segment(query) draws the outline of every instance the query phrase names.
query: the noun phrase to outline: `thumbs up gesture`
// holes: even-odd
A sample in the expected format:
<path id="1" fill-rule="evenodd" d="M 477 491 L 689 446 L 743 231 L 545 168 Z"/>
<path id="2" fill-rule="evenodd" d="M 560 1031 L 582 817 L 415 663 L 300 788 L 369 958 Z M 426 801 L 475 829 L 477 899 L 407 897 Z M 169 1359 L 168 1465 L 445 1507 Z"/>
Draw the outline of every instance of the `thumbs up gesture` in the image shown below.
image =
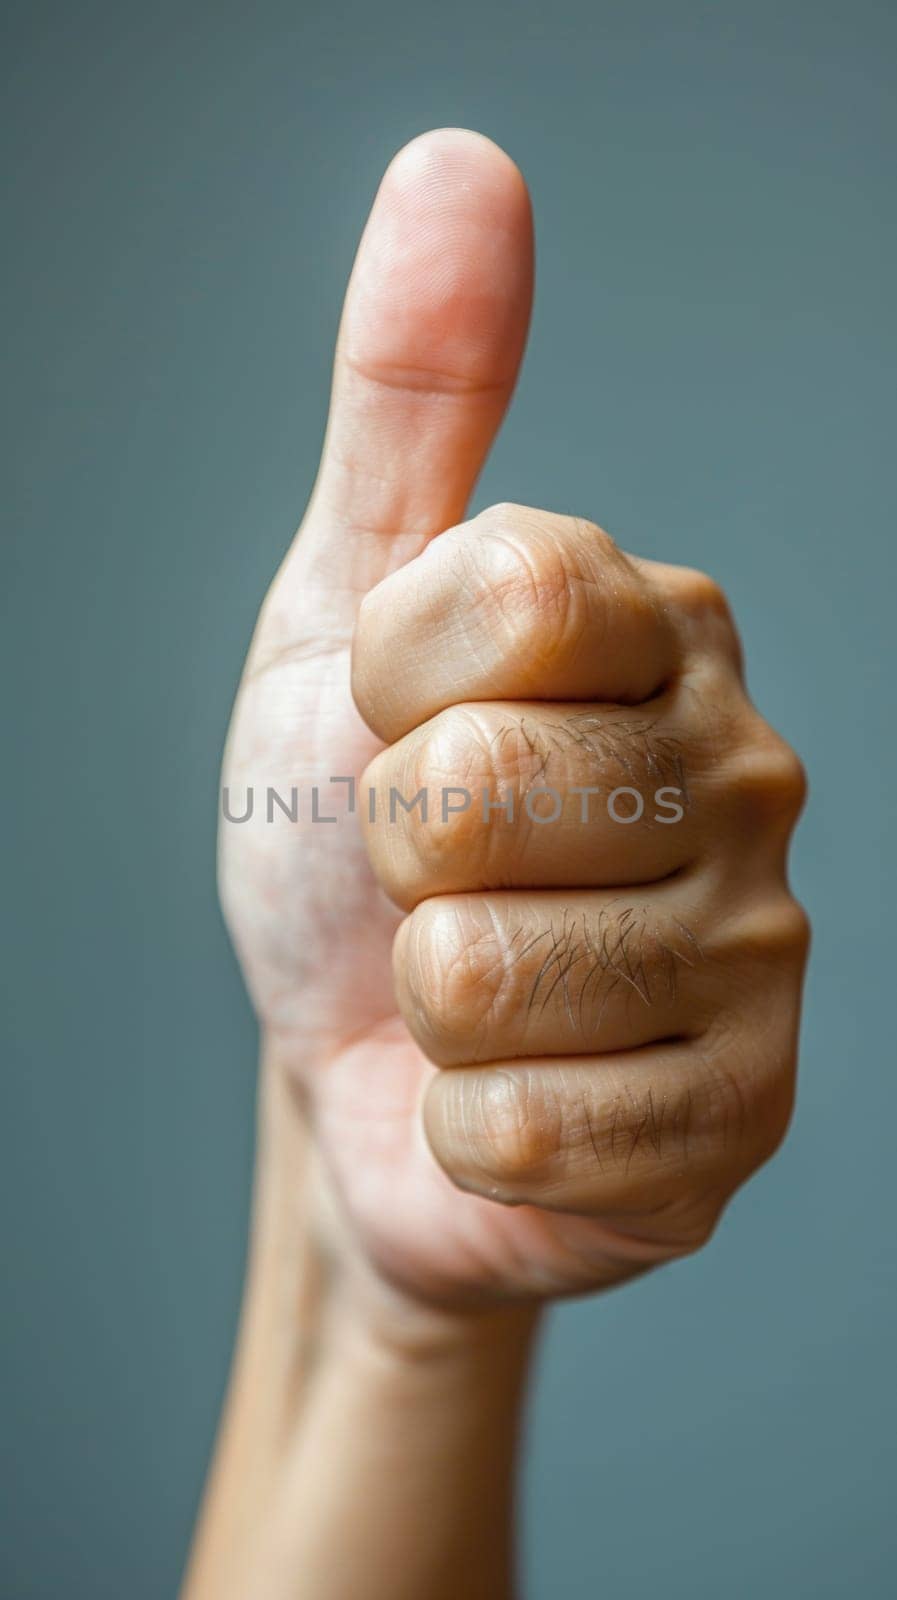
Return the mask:
<path id="1" fill-rule="evenodd" d="M 415 1300 L 463 1309 L 601 1288 L 701 1246 L 735 1188 L 779 1145 L 790 1116 L 807 923 L 786 885 L 786 852 L 805 787 L 799 762 L 746 698 L 737 636 L 722 591 L 704 574 L 627 555 L 590 520 L 506 504 L 464 521 L 468 499 L 510 397 L 524 348 L 532 291 L 532 222 L 525 183 L 508 157 L 480 135 L 446 130 L 416 139 L 391 163 L 372 208 L 349 285 L 336 349 L 331 407 L 320 470 L 303 523 L 264 602 L 238 694 L 225 760 L 219 867 L 223 907 L 258 1015 L 280 1115 L 299 1118 L 308 1159 L 301 1178 L 335 1263 Z"/>

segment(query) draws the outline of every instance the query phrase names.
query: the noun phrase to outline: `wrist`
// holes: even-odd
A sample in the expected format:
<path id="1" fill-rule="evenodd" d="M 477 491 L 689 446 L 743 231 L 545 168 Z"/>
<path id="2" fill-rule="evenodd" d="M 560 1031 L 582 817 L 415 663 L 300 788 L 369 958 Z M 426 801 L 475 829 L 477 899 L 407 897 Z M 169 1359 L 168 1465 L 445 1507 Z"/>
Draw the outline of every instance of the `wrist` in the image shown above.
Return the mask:
<path id="1" fill-rule="evenodd" d="M 407 1600 L 424 1593 L 434 1600 L 464 1592 L 472 1600 L 502 1600 L 511 1591 L 514 1460 L 539 1313 L 534 1307 L 507 1306 L 464 1311 L 432 1305 L 394 1286 L 370 1264 L 337 1207 L 291 1078 L 268 1049 L 264 1052 L 259 1096 L 258 1157 L 247 1291 L 230 1399 L 185 1593 L 192 1600 L 256 1593 L 270 1600 L 294 1596 L 295 1573 L 302 1572 L 303 1593 L 339 1600 L 357 1593 L 362 1580 L 373 1600 Z M 346 1506 L 352 1506 L 352 1548 L 346 1545 Z"/>
<path id="2" fill-rule="evenodd" d="M 396 1393 L 403 1389 L 413 1396 L 480 1393 L 483 1406 L 494 1414 L 511 1412 L 521 1401 L 541 1322 L 541 1307 L 518 1305 L 461 1312 L 427 1304 L 372 1276 L 359 1278 L 354 1273 L 343 1282 L 332 1282 L 320 1308 L 319 1341 L 320 1360 L 361 1382 Z"/>
<path id="3" fill-rule="evenodd" d="M 258 1191 L 271 1197 L 263 1214 L 260 1210 L 252 1254 L 265 1262 L 261 1278 L 280 1285 L 274 1300 L 281 1326 L 269 1324 L 263 1342 L 299 1352 L 302 1360 L 292 1374 L 290 1413 L 298 1427 L 314 1389 L 335 1384 L 404 1409 L 406 1403 L 439 1410 L 458 1403 L 499 1431 L 514 1432 L 543 1310 L 536 1302 L 459 1306 L 435 1303 L 394 1282 L 372 1262 L 346 1216 L 318 1149 L 305 1105 L 293 1090 L 290 1069 L 268 1040 L 263 1051 Z"/>

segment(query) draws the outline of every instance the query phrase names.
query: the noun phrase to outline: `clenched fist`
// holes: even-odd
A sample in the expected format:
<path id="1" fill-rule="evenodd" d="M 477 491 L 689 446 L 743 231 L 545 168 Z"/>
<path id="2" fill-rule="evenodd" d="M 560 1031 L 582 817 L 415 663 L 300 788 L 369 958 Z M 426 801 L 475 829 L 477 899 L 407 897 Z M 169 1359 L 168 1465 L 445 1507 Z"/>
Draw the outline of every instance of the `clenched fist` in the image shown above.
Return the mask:
<path id="1" fill-rule="evenodd" d="M 744 688 L 738 640 L 723 594 L 706 575 L 626 554 L 590 520 L 507 504 L 463 521 L 467 500 L 510 395 L 523 349 L 531 295 L 531 220 L 525 184 L 508 158 L 478 135 L 447 131 L 414 141 L 389 167 L 361 244 L 341 323 L 324 456 L 308 513 L 262 610 L 237 702 L 226 757 L 220 879 L 225 910 L 261 1023 L 267 1053 L 303 1118 L 316 1156 L 315 1203 L 332 1265 L 361 1270 L 416 1300 L 462 1307 L 564 1294 L 607 1285 L 701 1245 L 731 1194 L 782 1140 L 792 1103 L 806 919 L 786 887 L 786 850 L 804 796 L 800 763 L 752 707 Z"/>

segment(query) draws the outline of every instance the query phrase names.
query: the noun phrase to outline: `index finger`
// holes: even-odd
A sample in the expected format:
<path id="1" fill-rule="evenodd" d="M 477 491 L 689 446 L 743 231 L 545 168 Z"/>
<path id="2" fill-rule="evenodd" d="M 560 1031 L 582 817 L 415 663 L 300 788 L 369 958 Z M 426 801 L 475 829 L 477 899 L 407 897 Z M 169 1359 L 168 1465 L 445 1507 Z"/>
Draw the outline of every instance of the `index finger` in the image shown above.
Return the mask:
<path id="1" fill-rule="evenodd" d="M 380 737 L 390 742 L 456 702 L 485 700 L 579 700 L 636 703 L 652 697 L 672 675 L 678 659 L 674 631 L 653 587 L 601 529 L 583 519 L 500 505 L 437 538 L 421 555 L 373 589 L 361 605 L 353 648 L 353 693 L 363 718 Z"/>

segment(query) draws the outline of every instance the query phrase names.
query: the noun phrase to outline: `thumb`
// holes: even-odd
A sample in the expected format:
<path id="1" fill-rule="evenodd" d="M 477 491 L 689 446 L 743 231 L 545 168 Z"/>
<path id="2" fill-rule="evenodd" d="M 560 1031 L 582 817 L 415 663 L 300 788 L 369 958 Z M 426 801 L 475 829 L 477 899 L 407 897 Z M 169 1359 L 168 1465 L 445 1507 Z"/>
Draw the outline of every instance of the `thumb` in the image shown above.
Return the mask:
<path id="1" fill-rule="evenodd" d="M 531 210 L 526 186 L 513 161 L 488 139 L 470 131 L 447 129 L 424 134 L 402 149 L 386 170 L 360 244 L 345 301 L 336 350 L 330 412 L 319 473 L 301 535 L 304 556 L 330 581 L 361 593 L 416 554 L 432 535 L 459 521 L 513 390 L 525 343 L 532 296 L 533 258 Z"/>

